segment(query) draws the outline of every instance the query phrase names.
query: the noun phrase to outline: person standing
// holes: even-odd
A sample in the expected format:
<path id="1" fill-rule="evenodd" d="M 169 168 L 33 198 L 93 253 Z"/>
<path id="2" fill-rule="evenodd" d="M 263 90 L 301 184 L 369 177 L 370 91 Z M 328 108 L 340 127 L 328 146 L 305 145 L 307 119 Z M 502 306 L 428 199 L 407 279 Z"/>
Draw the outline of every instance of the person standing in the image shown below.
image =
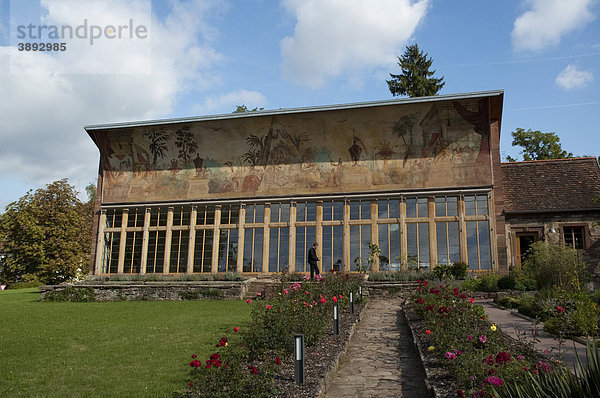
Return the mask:
<path id="1" fill-rule="evenodd" d="M 317 262 L 320 261 L 316 253 L 316 248 L 318 247 L 318 243 L 316 241 L 309 250 L 308 253 L 308 262 L 310 266 L 310 277 L 312 280 L 315 274 L 320 276 L 320 271 L 318 267 Z"/>

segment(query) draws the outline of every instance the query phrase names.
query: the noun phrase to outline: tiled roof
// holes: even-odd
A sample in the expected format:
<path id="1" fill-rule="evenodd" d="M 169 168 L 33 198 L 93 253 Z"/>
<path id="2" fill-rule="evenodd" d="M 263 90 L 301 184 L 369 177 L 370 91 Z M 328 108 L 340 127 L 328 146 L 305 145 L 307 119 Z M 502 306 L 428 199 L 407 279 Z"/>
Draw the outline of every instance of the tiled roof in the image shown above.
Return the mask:
<path id="1" fill-rule="evenodd" d="M 600 195 L 600 170 L 597 159 L 593 157 L 579 158 L 501 163 L 503 181 L 505 212 L 556 210 L 569 210 L 596 209 L 600 208 L 600 204 L 592 201 L 594 197 Z"/>

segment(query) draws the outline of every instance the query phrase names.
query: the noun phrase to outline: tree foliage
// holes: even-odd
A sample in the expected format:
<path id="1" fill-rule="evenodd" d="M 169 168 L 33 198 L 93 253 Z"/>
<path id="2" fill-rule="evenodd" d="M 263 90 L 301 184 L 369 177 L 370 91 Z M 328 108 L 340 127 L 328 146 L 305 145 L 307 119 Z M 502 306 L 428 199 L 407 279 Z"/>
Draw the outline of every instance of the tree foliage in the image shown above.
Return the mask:
<path id="1" fill-rule="evenodd" d="M 562 149 L 560 142 L 560 138 L 553 132 L 544 133 L 540 131 L 525 130 L 521 128 L 517 128 L 517 130 L 511 133 L 513 138 L 512 145 L 523 148 L 521 152 L 524 161 L 536 160 L 557 159 L 561 159 L 573 157 L 573 154 Z M 508 161 L 517 161 L 510 156 L 506 156 Z"/>
<path id="2" fill-rule="evenodd" d="M 428 58 L 428 54 L 419 49 L 418 45 L 414 44 L 406 47 L 404 54 L 398 58 L 398 64 L 401 69 L 401 74 L 390 74 L 392 80 L 386 80 L 390 91 L 394 96 L 405 95 L 411 97 L 434 96 L 445 86 L 444 77 L 438 78 L 433 77 L 436 71 L 430 71 L 433 60 Z"/>
<path id="3" fill-rule="evenodd" d="M 233 113 L 237 113 L 254 112 L 261 111 L 265 109 L 262 107 L 260 108 L 256 107 L 252 109 L 250 109 L 245 105 L 238 105 L 237 104 L 236 109 Z"/>
<path id="4" fill-rule="evenodd" d="M 34 194 L 30 191 L 17 201 L 9 204 L 0 218 L 0 243 L 8 254 L 0 268 L 0 279 L 6 282 L 32 281 L 37 280 L 43 283 L 53 284 L 68 281 L 88 271 L 91 242 L 91 229 L 93 213 L 93 202 L 83 203 L 77 198 L 75 188 L 67 183 L 67 179 L 62 179 L 47 185 L 45 189 L 38 189 Z"/>

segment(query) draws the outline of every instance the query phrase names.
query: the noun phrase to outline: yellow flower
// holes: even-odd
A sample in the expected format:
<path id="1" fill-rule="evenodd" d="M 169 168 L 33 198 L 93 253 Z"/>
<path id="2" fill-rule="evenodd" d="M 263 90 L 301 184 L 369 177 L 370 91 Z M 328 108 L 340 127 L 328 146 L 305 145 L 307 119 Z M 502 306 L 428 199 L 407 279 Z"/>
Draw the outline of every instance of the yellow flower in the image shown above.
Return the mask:
<path id="1" fill-rule="evenodd" d="M 497 329 L 496 325 L 494 324 L 493 323 L 490 327 L 490 328 L 492 331 L 496 331 Z"/>
<path id="2" fill-rule="evenodd" d="M 436 348 L 433 346 L 429 346 L 428 349 L 428 351 L 432 351 Z"/>

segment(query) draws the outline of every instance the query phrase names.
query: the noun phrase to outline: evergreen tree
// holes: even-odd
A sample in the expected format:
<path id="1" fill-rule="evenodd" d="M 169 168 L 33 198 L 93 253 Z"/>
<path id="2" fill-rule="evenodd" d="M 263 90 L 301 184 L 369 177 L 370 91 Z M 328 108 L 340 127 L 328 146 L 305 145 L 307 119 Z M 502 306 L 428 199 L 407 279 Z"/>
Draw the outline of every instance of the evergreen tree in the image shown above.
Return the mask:
<path id="1" fill-rule="evenodd" d="M 434 96 L 445 86 L 444 77 L 438 78 L 433 77 L 435 70 L 430 71 L 433 60 L 428 58 L 428 54 L 419 49 L 418 44 L 406 47 L 405 53 L 400 57 L 398 57 L 398 64 L 403 72 L 400 74 L 390 74 L 392 80 L 386 80 L 390 91 L 394 96 L 405 95 L 411 97 Z"/>

